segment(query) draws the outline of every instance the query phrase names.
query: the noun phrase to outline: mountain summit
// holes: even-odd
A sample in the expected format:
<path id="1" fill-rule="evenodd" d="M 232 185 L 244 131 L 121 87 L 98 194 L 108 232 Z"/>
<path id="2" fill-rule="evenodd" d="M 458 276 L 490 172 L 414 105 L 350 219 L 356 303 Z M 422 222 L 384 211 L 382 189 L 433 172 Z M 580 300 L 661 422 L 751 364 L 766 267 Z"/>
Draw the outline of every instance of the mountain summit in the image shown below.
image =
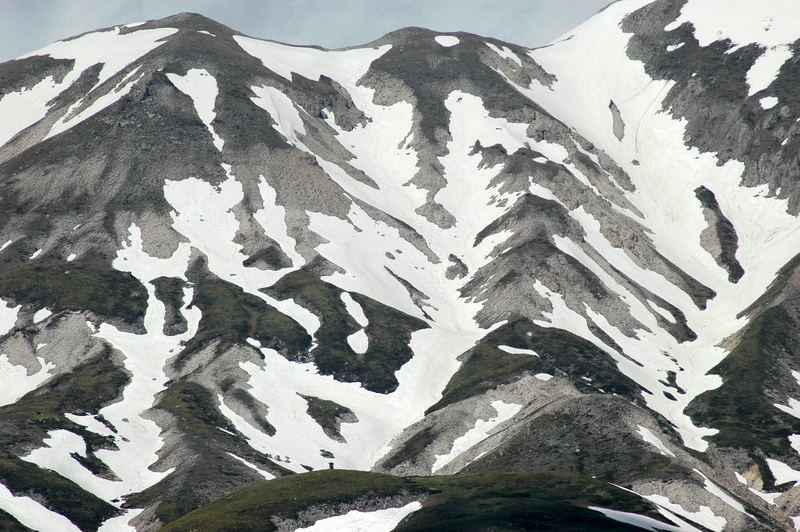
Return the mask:
<path id="1" fill-rule="evenodd" d="M 366 45 L 334 51 L 250 38 L 197 14 L 185 14 L 85 33 L 0 65 L 0 527 L 11 530 L 351 530 L 780 530 L 800 527 L 800 154 L 800 5 L 791 0 L 756 3 L 745 0 L 621 0 L 548 46 L 532 49 L 476 35 L 404 28 Z"/>

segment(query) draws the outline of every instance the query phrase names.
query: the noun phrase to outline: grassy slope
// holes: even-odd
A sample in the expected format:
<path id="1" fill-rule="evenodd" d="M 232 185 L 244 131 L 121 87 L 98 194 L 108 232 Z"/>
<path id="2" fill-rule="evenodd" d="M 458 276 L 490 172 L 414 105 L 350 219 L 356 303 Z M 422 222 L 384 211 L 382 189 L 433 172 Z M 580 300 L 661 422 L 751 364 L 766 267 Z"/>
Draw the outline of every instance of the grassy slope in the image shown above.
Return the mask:
<path id="1" fill-rule="evenodd" d="M 145 287 L 130 274 L 115 270 L 101 258 L 89 254 L 72 262 L 46 257 L 32 261 L 3 264 L 0 270 L 0 295 L 11 297 L 18 303 L 28 303 L 37 307 L 47 307 L 54 312 L 66 310 L 88 310 L 102 317 L 120 319 L 132 324 L 141 323 L 147 304 L 147 293 Z"/>
<path id="2" fill-rule="evenodd" d="M 800 421 L 774 407 L 773 402 L 764 392 L 769 389 L 772 381 L 785 371 L 780 365 L 779 356 L 790 356 L 794 351 L 788 341 L 796 333 L 797 325 L 783 308 L 777 306 L 766 309 L 750 322 L 738 344 L 731 352 L 713 371 L 722 377 L 724 383 L 719 388 L 705 392 L 692 402 L 688 411 L 695 423 L 716 428 L 720 431 L 707 439 L 718 446 L 746 450 L 761 466 L 762 475 L 769 486 L 773 477 L 763 461 L 764 456 L 793 456 L 787 436 L 800 432 Z"/>
<path id="3" fill-rule="evenodd" d="M 299 270 L 284 276 L 269 292 L 279 299 L 291 298 L 320 317 L 321 325 L 315 336 L 320 345 L 311 353 L 321 374 L 333 375 L 337 380 L 347 382 L 359 382 L 368 390 L 383 393 L 391 393 L 398 385 L 394 373 L 414 355 L 408 345 L 412 331 L 428 327 L 421 321 L 359 294 L 353 294 L 353 298 L 361 305 L 369 321 L 365 331 L 369 339 L 368 351 L 362 355 L 355 353 L 345 339 L 360 328 L 349 314 L 340 298 L 342 291 L 336 287 L 319 279 L 316 275 L 305 270 Z"/>
<path id="4" fill-rule="evenodd" d="M 307 413 L 320 425 L 325 433 L 330 436 L 336 438 L 342 438 L 339 430 L 342 417 L 355 417 L 354 413 L 349 409 L 332 401 L 322 399 L 310 396 L 301 396 L 307 401 L 308 405 Z"/>
<path id="5" fill-rule="evenodd" d="M 588 342 L 566 331 L 540 327 L 525 319 L 520 319 L 501 327 L 489 334 L 469 352 L 462 366 L 449 382 L 440 401 L 428 409 L 429 413 L 461 400 L 477 395 L 519 377 L 523 372 L 555 374 L 557 370 L 567 374 L 579 388 L 599 387 L 610 393 L 616 393 L 634 400 L 638 397 L 635 383 L 620 373 L 610 356 Z M 539 357 L 526 354 L 510 354 L 498 349 L 498 345 L 535 350 Z M 580 377 L 592 378 L 591 384 Z"/>
<path id="6" fill-rule="evenodd" d="M 200 350 L 214 340 L 218 340 L 217 351 L 219 354 L 235 343 L 244 344 L 248 337 L 256 338 L 264 345 L 275 349 L 289 357 L 308 350 L 312 340 L 299 324 L 253 295 L 246 293 L 239 287 L 209 275 L 203 275 L 195 280 L 195 294 L 191 305 L 196 305 L 203 311 L 197 334 L 187 343 L 186 347 L 179 357 L 177 363 L 184 361 L 194 352 Z"/>
<path id="7" fill-rule="evenodd" d="M 156 408 L 170 413 L 175 417 L 176 427 L 183 435 L 180 446 L 191 452 L 191 456 L 183 460 L 180 468 L 160 482 L 149 488 L 126 499 L 126 507 L 141 507 L 157 503 L 155 513 L 162 523 L 168 523 L 203 505 L 252 482 L 255 475 L 251 470 L 235 461 L 227 453 L 235 453 L 276 474 L 289 474 L 286 470 L 271 462 L 264 464 L 265 457 L 247 445 L 244 438 L 220 430 L 235 431 L 229 420 L 222 415 L 211 392 L 199 384 L 185 380 L 178 380 L 160 398 Z"/>
<path id="8" fill-rule="evenodd" d="M 28 394 L 15 403 L 0 408 L 0 443 L 5 452 L 0 453 L 0 481 L 16 494 L 32 495 L 48 507 L 64 515 L 84 530 L 94 530 L 101 521 L 118 513 L 115 508 L 82 489 L 77 485 L 53 472 L 23 461 L 13 455 L 13 446 L 29 443 L 39 443 L 47 430 L 66 429 L 81 435 L 87 443 L 87 456 L 91 466 L 94 450 L 109 445 L 107 439 L 84 429 L 65 418 L 63 414 L 69 412 L 96 412 L 104 405 L 118 396 L 128 380 L 127 375 L 110 361 L 106 353 L 77 368 L 73 373 L 57 377 L 40 389 Z"/>
<path id="9" fill-rule="evenodd" d="M 532 529 L 529 525 L 539 525 L 541 530 L 632 530 L 634 529 L 606 519 L 598 513 L 584 509 L 589 504 L 656 516 L 650 504 L 634 495 L 600 481 L 574 474 L 535 472 L 401 478 L 373 473 L 350 471 L 321 471 L 286 477 L 246 487 L 197 510 L 166 526 L 164 532 L 191 531 L 264 531 L 275 530 L 272 517 L 296 517 L 298 512 L 315 505 L 331 506 L 361 498 L 381 499 L 396 496 L 425 499 L 423 508 L 401 524 L 398 530 L 488 530 Z"/>
<path id="10" fill-rule="evenodd" d="M 0 510 L 0 531 L 7 532 L 27 532 L 31 531 L 31 529 L 23 525 L 12 516 L 4 511 Z"/>

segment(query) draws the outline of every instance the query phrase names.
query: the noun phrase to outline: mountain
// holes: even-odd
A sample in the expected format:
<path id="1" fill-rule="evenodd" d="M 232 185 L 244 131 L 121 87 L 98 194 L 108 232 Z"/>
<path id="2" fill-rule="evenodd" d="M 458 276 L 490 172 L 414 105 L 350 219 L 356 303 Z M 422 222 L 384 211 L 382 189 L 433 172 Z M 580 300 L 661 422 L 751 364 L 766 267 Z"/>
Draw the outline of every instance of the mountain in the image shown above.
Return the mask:
<path id="1" fill-rule="evenodd" d="M 790 0 L 620 0 L 548 46 L 532 49 L 476 35 L 403 28 L 362 46 L 332 51 L 251 38 L 194 13 L 109 28 L 66 39 L 0 66 L 0 526 L 9 530 L 512 530 L 792 530 L 800 526 L 800 154 L 800 5 Z"/>

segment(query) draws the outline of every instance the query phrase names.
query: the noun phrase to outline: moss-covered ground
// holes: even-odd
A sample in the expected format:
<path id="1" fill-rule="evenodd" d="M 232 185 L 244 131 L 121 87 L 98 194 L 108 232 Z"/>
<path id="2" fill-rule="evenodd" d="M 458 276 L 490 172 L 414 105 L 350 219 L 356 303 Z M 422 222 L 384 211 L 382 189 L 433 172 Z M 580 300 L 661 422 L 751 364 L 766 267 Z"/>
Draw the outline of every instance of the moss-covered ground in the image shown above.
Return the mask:
<path id="1" fill-rule="evenodd" d="M 589 342 L 564 330 L 540 327 L 525 319 L 519 319 L 497 329 L 488 335 L 464 356 L 464 362 L 445 388 L 442 399 L 427 410 L 428 414 L 460 400 L 477 395 L 518 378 L 525 372 L 534 373 L 564 374 L 572 379 L 574 385 L 587 392 L 598 388 L 610 393 L 615 393 L 635 400 L 638 394 L 636 384 L 620 373 L 610 356 Z M 532 350 L 540 356 L 521 354 L 511 354 L 499 349 L 499 345 Z"/>
<path id="2" fill-rule="evenodd" d="M 369 340 L 367 352 L 362 355 L 355 353 L 347 342 L 347 337 L 359 330 L 359 326 L 348 313 L 340 297 L 342 290 L 321 280 L 312 272 L 302 269 L 285 276 L 269 290 L 271 294 L 280 299 L 291 298 L 320 317 L 321 325 L 315 336 L 319 344 L 312 353 L 315 362 L 321 373 L 334 376 L 337 380 L 347 382 L 360 382 L 365 389 L 381 393 L 391 393 L 398 385 L 394 373 L 414 355 L 408 345 L 413 331 L 428 327 L 425 322 L 391 308 L 360 294 L 353 294 L 353 298 L 361 305 L 369 321 L 365 331 Z"/>
<path id="3" fill-rule="evenodd" d="M 373 473 L 337 470 L 316 472 L 286 477 L 246 487 L 201 508 L 164 527 L 165 532 L 190 531 L 265 531 L 276 530 L 272 518 L 296 518 L 301 511 L 316 505 L 333 506 L 355 500 L 401 498 L 424 500 L 423 507 L 400 524 L 397 530 L 636 530 L 632 527 L 604 518 L 598 513 L 585 508 L 591 505 L 616 509 L 658 517 L 651 504 L 632 494 L 607 483 L 576 474 L 543 472 L 465 474 L 447 476 L 403 478 Z"/>
<path id="4" fill-rule="evenodd" d="M 119 513 L 114 507 L 84 490 L 76 484 L 53 472 L 21 460 L 14 455 L 15 448 L 20 445 L 39 444 L 48 431 L 58 429 L 70 430 L 82 436 L 86 442 L 88 456 L 81 460 L 98 473 L 107 473 L 107 467 L 94 456 L 93 451 L 114 444 L 110 439 L 88 431 L 65 418 L 64 413 L 84 412 L 95 413 L 104 405 L 118 397 L 128 380 L 128 375 L 110 361 L 109 353 L 105 352 L 75 369 L 72 373 L 58 376 L 39 389 L 26 395 L 16 402 L 0 408 L 0 446 L 5 451 L 0 454 L 0 481 L 15 494 L 31 496 L 55 511 L 64 515 L 83 530 L 95 530 L 102 521 Z"/>
<path id="5" fill-rule="evenodd" d="M 33 261 L 15 262 L 0 267 L 0 295 L 10 297 L 18 303 L 27 303 L 39 308 L 46 307 L 55 312 L 67 310 L 88 310 L 99 316 L 114 320 L 122 320 L 131 324 L 141 324 L 147 305 L 147 293 L 145 287 L 129 273 L 119 271 L 114 269 L 100 257 L 89 254 L 70 262 L 46 256 Z"/>

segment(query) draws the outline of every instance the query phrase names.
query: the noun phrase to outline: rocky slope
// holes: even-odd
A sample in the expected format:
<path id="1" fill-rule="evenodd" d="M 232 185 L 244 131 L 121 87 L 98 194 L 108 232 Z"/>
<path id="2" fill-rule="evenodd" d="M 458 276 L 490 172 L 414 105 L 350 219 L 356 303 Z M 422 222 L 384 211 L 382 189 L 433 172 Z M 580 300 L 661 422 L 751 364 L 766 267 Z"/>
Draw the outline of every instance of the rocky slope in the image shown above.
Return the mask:
<path id="1" fill-rule="evenodd" d="M 255 529 L 315 529 L 436 530 L 443 527 L 579 529 L 790 530 L 800 525 L 800 388 L 798 287 L 800 134 L 799 6 L 789 0 L 756 5 L 742 0 L 621 0 L 552 44 L 535 50 L 475 35 L 404 28 L 363 46 L 333 51 L 253 39 L 198 15 L 187 14 L 83 34 L 0 65 L 0 520 L 5 528 L 49 530 L 242 530 L 242 514 Z"/>

